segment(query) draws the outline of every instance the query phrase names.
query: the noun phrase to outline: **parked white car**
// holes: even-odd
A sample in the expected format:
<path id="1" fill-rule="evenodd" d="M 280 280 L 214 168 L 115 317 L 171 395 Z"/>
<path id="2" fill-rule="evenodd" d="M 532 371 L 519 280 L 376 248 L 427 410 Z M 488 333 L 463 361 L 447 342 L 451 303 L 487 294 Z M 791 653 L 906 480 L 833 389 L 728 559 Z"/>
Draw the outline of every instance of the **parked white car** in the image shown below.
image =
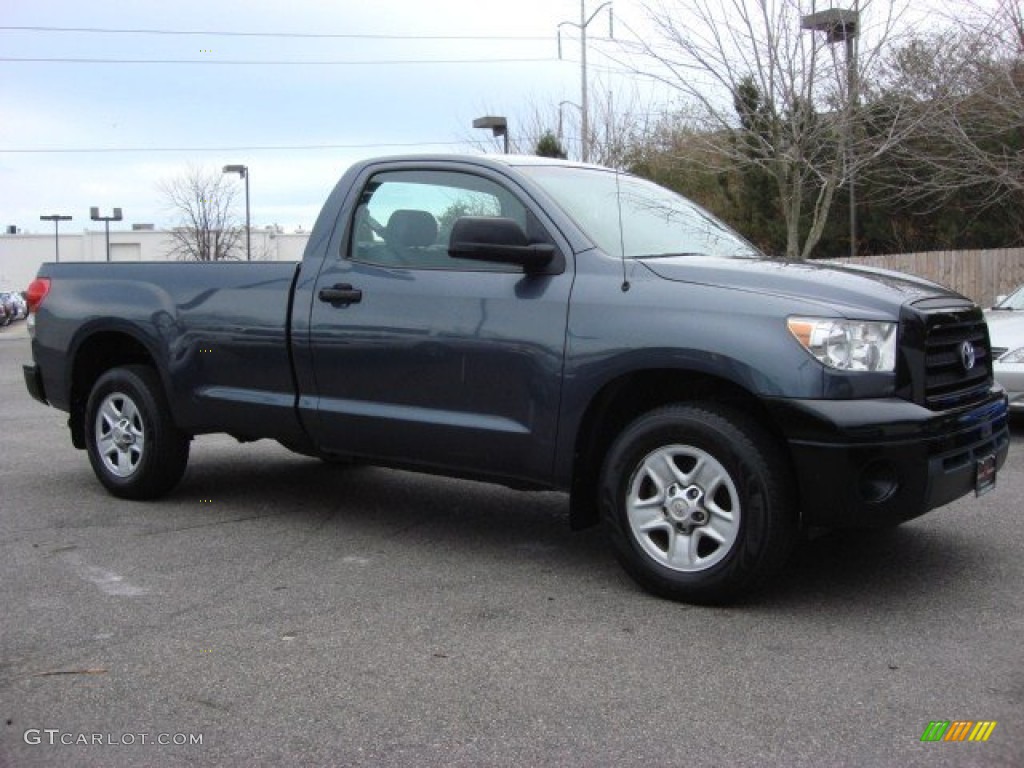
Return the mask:
<path id="1" fill-rule="evenodd" d="M 16 308 L 16 315 L 15 319 L 26 319 L 28 315 L 27 303 L 22 293 L 20 292 L 14 292 L 10 294 Z"/>
<path id="2" fill-rule="evenodd" d="M 8 325 L 16 320 L 23 319 L 27 316 L 27 307 L 21 294 L 13 291 L 0 291 L 0 326 Z"/>
<path id="3" fill-rule="evenodd" d="M 1024 412 L 1024 286 L 1022 286 L 984 313 L 988 324 L 994 360 L 994 374 L 998 383 L 1006 389 L 1010 399 L 1010 407 L 1013 411 Z"/>

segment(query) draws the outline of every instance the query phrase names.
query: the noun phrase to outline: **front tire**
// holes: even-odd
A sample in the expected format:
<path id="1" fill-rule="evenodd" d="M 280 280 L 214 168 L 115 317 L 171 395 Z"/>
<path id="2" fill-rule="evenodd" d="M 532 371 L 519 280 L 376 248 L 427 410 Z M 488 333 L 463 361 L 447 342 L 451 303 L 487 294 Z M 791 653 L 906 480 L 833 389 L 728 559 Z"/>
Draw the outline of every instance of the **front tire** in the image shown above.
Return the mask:
<path id="1" fill-rule="evenodd" d="M 94 385 L 87 402 L 85 416 L 85 438 L 90 462 L 97 477 L 110 493 L 118 497 L 137 500 L 152 499 L 164 495 L 179 482 L 183 475 L 188 461 L 190 438 L 174 425 L 160 380 L 155 371 L 147 366 L 132 365 L 112 369 L 103 374 Z"/>
<path id="2" fill-rule="evenodd" d="M 661 407 L 638 418 L 615 440 L 605 459 L 600 482 L 600 504 L 618 560 L 639 584 L 656 595 L 686 602 L 710 604 L 723 603 L 760 584 L 784 564 L 796 540 L 796 519 L 793 506 L 791 472 L 776 441 L 753 419 L 741 412 L 715 403 Z"/>

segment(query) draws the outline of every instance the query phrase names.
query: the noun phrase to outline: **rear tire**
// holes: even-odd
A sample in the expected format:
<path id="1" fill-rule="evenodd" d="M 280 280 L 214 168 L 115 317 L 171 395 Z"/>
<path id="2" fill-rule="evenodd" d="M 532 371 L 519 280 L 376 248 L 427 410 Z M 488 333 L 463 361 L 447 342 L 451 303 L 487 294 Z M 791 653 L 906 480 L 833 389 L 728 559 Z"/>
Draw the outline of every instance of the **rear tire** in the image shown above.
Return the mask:
<path id="1" fill-rule="evenodd" d="M 661 407 L 638 418 L 619 435 L 606 456 L 600 482 L 600 504 L 618 560 L 636 581 L 647 590 L 662 597 L 692 603 L 713 604 L 726 602 L 760 585 L 784 564 L 796 541 L 796 523 L 791 472 L 778 443 L 748 415 L 715 403 Z"/>
<path id="2" fill-rule="evenodd" d="M 178 429 L 173 422 L 160 379 L 152 368 L 140 364 L 110 369 L 97 380 L 88 398 L 85 415 L 85 439 L 90 462 L 97 477 L 110 493 L 118 497 L 139 500 L 158 498 L 170 490 L 182 479 L 189 457 L 190 437 Z"/>

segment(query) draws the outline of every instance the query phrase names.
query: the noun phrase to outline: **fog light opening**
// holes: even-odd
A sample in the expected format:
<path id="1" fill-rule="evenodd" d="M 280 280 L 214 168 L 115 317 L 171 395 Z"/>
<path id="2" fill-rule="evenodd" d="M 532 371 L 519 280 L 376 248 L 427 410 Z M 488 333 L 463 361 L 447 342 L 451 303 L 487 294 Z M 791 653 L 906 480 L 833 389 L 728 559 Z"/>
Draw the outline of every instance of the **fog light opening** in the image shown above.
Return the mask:
<path id="1" fill-rule="evenodd" d="M 867 503 L 875 504 L 884 502 L 891 498 L 899 489 L 899 480 L 895 469 L 891 462 L 885 461 L 874 461 L 865 466 L 861 472 L 858 484 L 858 490 L 861 497 Z"/>

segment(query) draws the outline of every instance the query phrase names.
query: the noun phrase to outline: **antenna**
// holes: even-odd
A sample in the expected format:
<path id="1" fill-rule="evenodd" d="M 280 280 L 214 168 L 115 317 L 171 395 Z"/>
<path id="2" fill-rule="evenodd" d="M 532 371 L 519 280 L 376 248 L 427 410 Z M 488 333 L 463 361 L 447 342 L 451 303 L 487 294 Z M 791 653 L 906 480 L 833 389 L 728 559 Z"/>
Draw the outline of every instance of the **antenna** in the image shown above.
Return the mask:
<path id="1" fill-rule="evenodd" d="M 622 206 L 620 182 L 620 172 L 617 168 L 615 171 L 616 191 L 616 198 L 618 214 L 618 219 L 620 239 L 620 258 L 622 269 L 623 281 L 621 285 L 622 292 L 628 292 L 631 287 L 626 274 L 626 263 L 624 241 L 624 235 L 622 213 Z"/>

